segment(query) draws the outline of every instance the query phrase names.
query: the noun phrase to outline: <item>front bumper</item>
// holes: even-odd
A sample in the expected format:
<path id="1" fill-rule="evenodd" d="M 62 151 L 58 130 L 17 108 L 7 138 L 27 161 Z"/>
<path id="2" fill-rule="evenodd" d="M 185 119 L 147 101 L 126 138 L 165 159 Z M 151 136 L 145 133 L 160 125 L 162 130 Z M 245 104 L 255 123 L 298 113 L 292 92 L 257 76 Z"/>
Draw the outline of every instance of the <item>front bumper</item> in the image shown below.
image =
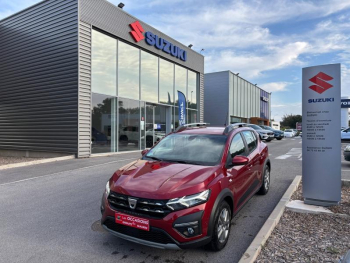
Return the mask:
<path id="1" fill-rule="evenodd" d="M 211 238 L 208 234 L 209 217 L 210 217 L 212 203 L 209 202 L 193 207 L 173 212 L 160 219 L 149 218 L 145 216 L 138 216 L 142 218 L 148 219 L 150 223 L 150 230 L 148 231 L 142 230 L 119 224 L 115 222 L 115 212 L 121 212 L 128 215 L 125 211 L 119 211 L 111 207 L 104 194 L 102 198 L 101 209 L 102 217 L 101 224 L 107 231 L 116 236 L 133 242 L 161 249 L 178 249 L 191 248 L 203 246 L 210 242 Z M 187 237 L 183 230 L 183 227 L 179 227 L 179 225 L 186 225 L 186 222 L 192 222 L 194 221 L 198 221 L 198 223 L 195 235 Z"/>

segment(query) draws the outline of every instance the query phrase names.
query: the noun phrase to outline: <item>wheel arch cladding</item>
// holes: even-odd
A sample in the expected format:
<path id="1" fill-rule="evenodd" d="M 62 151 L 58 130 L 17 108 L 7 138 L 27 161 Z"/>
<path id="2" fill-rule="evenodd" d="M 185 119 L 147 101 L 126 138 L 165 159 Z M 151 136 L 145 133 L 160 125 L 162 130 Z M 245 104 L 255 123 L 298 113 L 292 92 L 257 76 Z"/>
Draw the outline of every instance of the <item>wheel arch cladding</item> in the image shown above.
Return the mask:
<path id="1" fill-rule="evenodd" d="M 233 195 L 231 191 L 227 188 L 224 188 L 217 197 L 215 201 L 211 212 L 207 234 L 208 236 L 212 236 L 213 229 L 215 221 L 215 213 L 217 208 L 221 202 L 226 201 L 229 205 L 231 209 L 231 217 L 232 219 L 233 211 Z"/>

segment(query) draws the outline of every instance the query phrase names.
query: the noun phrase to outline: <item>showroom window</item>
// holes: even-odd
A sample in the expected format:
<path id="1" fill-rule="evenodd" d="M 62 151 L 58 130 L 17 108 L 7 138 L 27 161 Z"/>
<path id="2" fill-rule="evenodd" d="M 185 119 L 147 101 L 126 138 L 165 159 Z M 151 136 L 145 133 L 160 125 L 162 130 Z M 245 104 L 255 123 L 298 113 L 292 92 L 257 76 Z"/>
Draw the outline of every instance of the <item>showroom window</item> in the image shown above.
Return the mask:
<path id="1" fill-rule="evenodd" d="M 116 73 L 117 57 L 116 53 L 117 47 L 117 40 L 113 38 L 99 32 L 95 30 L 92 30 L 92 92 L 109 95 L 116 96 Z"/>
<path id="2" fill-rule="evenodd" d="M 174 64 L 165 60 L 159 58 L 159 102 L 165 104 L 173 104 L 174 102 L 173 98 L 174 90 Z"/>
<path id="3" fill-rule="evenodd" d="M 140 110 L 139 101 L 127 99 L 119 98 L 118 101 L 119 124 L 118 145 L 118 151 L 126 151 L 137 150 L 139 149 L 140 135 Z"/>
<path id="4" fill-rule="evenodd" d="M 197 73 L 190 71 L 188 71 L 188 108 L 195 109 L 197 109 Z"/>
<path id="5" fill-rule="evenodd" d="M 150 102 L 158 103 L 158 57 L 143 51 L 141 51 L 141 100 L 145 101 Z"/>
<path id="6" fill-rule="evenodd" d="M 118 41 L 118 96 L 138 100 L 139 98 L 139 70 L 140 50 L 134 47 L 120 41 Z"/>
<path id="7" fill-rule="evenodd" d="M 116 114 L 115 106 L 116 98 L 110 96 L 92 93 L 92 129 L 91 133 L 92 147 L 92 153 L 101 153 L 115 151 L 115 137 L 116 129 L 115 120 Z"/>
<path id="8" fill-rule="evenodd" d="M 187 92 L 186 86 L 187 88 L 187 71 L 185 68 L 175 65 L 175 91 L 176 105 L 178 102 L 178 91 L 182 92 L 185 96 L 186 97 L 186 101 L 188 101 L 187 93 L 186 90 Z"/>

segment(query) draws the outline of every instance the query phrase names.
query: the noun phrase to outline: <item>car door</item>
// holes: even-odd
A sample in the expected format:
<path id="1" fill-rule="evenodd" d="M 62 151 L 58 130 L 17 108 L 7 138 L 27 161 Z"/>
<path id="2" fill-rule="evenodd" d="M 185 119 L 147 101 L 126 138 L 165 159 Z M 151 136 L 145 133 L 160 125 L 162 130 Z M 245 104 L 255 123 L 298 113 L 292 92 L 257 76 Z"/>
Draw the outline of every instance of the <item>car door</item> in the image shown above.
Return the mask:
<path id="1" fill-rule="evenodd" d="M 247 146 L 248 152 L 248 156 L 247 156 L 250 160 L 249 167 L 248 167 L 251 171 L 250 177 L 249 180 L 250 186 L 248 190 L 248 191 L 252 192 L 256 189 L 259 184 L 261 177 L 261 172 L 260 157 L 260 153 L 258 147 L 258 140 L 254 132 L 252 131 L 243 131 L 242 134 Z"/>
<path id="2" fill-rule="evenodd" d="M 247 165 L 232 166 L 232 160 L 236 155 L 247 156 L 248 154 L 246 145 L 240 132 L 232 138 L 227 159 L 226 163 L 227 167 L 226 173 L 229 180 L 229 187 L 233 193 L 234 197 L 234 204 L 235 210 L 239 208 L 243 203 L 247 195 L 248 189 L 250 185 L 248 181 L 251 177 L 252 172 L 249 168 L 250 163 L 246 164 Z"/>

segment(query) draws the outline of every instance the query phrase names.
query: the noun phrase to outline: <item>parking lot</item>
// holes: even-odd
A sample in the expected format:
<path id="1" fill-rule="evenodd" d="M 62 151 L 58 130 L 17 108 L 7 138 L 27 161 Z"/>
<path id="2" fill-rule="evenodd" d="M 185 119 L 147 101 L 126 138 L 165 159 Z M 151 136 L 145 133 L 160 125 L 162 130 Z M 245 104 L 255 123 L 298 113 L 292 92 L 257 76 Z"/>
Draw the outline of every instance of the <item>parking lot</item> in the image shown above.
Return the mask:
<path id="1" fill-rule="evenodd" d="M 217 253 L 212 252 L 202 248 L 187 250 L 173 251 L 150 248 L 123 240 L 106 233 L 99 225 L 100 213 L 99 209 L 100 201 L 106 182 L 115 170 L 135 159 L 140 157 L 140 153 L 121 154 L 107 157 L 97 157 L 86 159 L 77 159 L 4 170 L 0 171 L 0 216 L 1 220 L 0 237 L 0 262 L 146 262 L 237 262 L 245 251 L 296 175 L 301 175 L 301 165 L 302 161 L 301 148 L 301 138 L 297 137 L 268 142 L 272 167 L 270 192 L 265 196 L 254 196 L 238 214 L 233 220 L 229 241 L 225 249 Z M 350 180 L 350 163 L 342 160 L 342 177 Z M 347 143 L 342 143 L 343 149 Z"/>

